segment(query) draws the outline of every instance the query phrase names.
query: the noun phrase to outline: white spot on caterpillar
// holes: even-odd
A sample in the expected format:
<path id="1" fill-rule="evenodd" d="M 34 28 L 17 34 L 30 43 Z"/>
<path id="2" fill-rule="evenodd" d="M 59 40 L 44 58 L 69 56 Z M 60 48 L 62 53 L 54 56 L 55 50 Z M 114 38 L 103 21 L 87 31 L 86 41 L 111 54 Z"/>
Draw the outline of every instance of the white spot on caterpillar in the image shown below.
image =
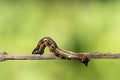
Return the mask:
<path id="1" fill-rule="evenodd" d="M 49 41 L 47 40 L 49 39 L 44 39 L 45 42 Z"/>
<path id="2" fill-rule="evenodd" d="M 85 60 L 82 59 L 81 61 L 83 62 Z"/>
<path id="3" fill-rule="evenodd" d="M 68 58 L 71 58 L 71 56 L 68 56 Z"/>

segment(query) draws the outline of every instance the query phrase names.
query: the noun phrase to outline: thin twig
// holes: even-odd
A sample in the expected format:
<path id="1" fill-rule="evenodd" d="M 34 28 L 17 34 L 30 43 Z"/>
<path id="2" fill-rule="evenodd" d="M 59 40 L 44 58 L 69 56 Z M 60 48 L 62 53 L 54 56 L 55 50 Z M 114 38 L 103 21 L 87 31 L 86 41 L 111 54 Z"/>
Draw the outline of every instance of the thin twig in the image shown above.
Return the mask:
<path id="1" fill-rule="evenodd" d="M 23 54 L 7 54 L 6 52 L 2 52 L 1 54 L 0 52 L 0 61 L 9 60 L 52 60 L 50 59 L 55 60 L 60 60 L 62 59 L 57 57 L 53 54 L 49 54 L 39 55 Z M 120 59 L 120 53 L 103 53 L 94 52 L 90 53 L 78 53 L 80 54 L 84 54 L 90 59 Z"/>
<path id="2" fill-rule="evenodd" d="M 85 56 L 88 56 L 88 58 L 93 59 L 120 59 L 120 53 L 113 53 L 107 52 L 109 53 L 96 52 L 93 52 L 89 53 L 82 53 L 87 55 Z"/>
<path id="3" fill-rule="evenodd" d="M 38 53 L 38 55 L 24 54 L 9 54 L 5 52 L 1 52 L 3 53 L 0 53 L 0 61 L 11 60 L 46 60 L 55 59 L 59 59 L 59 58 L 52 54 L 48 54 L 40 55 Z"/>

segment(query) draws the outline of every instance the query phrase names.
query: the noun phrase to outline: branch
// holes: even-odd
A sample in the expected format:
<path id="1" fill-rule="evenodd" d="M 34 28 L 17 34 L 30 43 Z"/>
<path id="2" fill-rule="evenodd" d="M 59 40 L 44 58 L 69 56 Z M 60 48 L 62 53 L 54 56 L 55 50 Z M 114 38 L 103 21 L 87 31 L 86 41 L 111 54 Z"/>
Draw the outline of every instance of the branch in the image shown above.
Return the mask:
<path id="1" fill-rule="evenodd" d="M 0 61 L 9 60 L 52 60 L 50 59 L 55 60 L 61 60 L 61 58 L 54 56 L 56 55 L 51 54 L 37 55 L 23 54 L 7 54 L 6 52 L 2 52 L 2 54 L 0 51 Z M 78 53 L 80 54 L 84 54 L 85 55 L 90 59 L 120 59 L 120 53 L 101 53 L 93 52 L 91 53 Z"/>
<path id="2" fill-rule="evenodd" d="M 93 59 L 120 59 L 120 53 L 111 53 L 107 52 L 109 53 L 96 52 L 93 52 L 89 53 L 82 53 L 87 55 L 85 56 L 88 56 L 88 58 Z"/>
<path id="3" fill-rule="evenodd" d="M 0 61 L 11 60 L 46 60 L 55 59 L 59 59 L 59 58 L 52 54 L 46 54 L 42 55 L 36 54 L 37 55 L 25 54 L 9 54 L 5 52 L 3 52 L 1 53 L 0 51 Z"/>

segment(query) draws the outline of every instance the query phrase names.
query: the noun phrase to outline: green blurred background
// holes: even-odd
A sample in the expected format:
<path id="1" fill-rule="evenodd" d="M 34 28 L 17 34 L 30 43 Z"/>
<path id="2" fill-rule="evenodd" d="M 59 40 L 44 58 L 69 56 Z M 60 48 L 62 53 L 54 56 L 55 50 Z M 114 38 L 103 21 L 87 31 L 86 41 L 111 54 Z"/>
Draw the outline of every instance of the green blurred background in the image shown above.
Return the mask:
<path id="1" fill-rule="evenodd" d="M 51 37 L 56 41 L 60 48 L 71 51 L 80 52 L 120 52 L 120 1 L 110 0 L 78 0 L 50 0 L 1 0 L 0 3 L 0 50 L 1 52 L 5 51 L 11 54 L 31 54 L 32 51 L 35 47 L 40 39 L 46 36 L 50 36 Z M 74 61 L 53 60 L 31 61 L 8 61 L 0 63 L 0 80 L 116 80 L 120 79 L 120 62 L 119 60 L 115 60 L 105 59 L 98 60 L 92 59 L 94 60 L 91 60 L 88 67 L 86 67 L 82 64 L 80 62 Z M 45 52 L 46 53 L 50 53 L 47 48 Z"/>

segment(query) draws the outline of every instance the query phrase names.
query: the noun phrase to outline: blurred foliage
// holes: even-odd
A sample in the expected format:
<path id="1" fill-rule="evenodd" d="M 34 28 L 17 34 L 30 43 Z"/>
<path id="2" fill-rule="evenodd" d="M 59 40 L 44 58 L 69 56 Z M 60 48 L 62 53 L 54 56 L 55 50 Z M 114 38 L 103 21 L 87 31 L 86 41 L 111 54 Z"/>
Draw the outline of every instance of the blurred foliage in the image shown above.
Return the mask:
<path id="1" fill-rule="evenodd" d="M 51 0 L 53 1 L 47 0 L 1 0 L 0 3 L 0 52 L 5 51 L 12 54 L 23 54 L 30 54 L 35 47 L 37 43 L 42 37 L 49 36 L 53 38 L 56 41 L 60 48 L 67 50 L 78 52 L 84 51 L 85 52 L 120 52 L 120 9 L 120 3 L 119 1 L 111 0 L 79 0 L 81 1 L 75 0 Z M 88 67 L 86 67 L 82 64 L 80 62 L 72 61 L 58 61 L 46 60 L 44 61 L 8 61 L 1 63 L 0 64 L 0 80 L 36 80 L 92 80 L 113 80 L 118 79 L 120 78 L 119 73 L 119 69 L 120 65 L 118 60 L 91 60 Z M 48 50 L 45 52 L 49 53 Z"/>

